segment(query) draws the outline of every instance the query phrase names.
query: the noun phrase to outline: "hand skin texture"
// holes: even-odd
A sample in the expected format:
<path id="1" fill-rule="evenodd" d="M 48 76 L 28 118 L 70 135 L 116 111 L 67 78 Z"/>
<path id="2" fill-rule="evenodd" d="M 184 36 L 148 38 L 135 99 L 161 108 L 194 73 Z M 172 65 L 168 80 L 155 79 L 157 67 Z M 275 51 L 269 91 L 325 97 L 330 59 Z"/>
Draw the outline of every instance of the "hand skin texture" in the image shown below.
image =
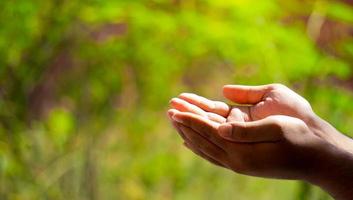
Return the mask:
<path id="1" fill-rule="evenodd" d="M 319 186 L 331 194 L 334 198 L 344 200 L 353 199 L 353 143 L 351 139 L 338 132 L 335 128 L 317 116 L 313 111 L 309 103 L 302 97 L 283 85 L 274 84 L 259 86 L 250 86 L 228 85 L 223 87 L 223 93 L 226 98 L 237 104 L 232 106 L 222 102 L 214 101 L 189 93 L 183 93 L 177 98 L 173 98 L 170 103 L 173 108 L 168 111 L 169 118 L 184 141 L 185 146 L 198 155 L 214 164 L 242 174 L 260 177 L 303 180 Z"/>

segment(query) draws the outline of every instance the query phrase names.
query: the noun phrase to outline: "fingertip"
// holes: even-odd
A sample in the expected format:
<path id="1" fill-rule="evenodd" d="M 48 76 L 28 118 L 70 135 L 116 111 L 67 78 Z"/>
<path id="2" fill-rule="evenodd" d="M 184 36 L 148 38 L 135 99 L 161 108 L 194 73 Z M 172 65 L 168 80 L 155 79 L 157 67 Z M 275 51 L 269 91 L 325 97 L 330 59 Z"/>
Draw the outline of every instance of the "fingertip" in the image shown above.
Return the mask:
<path id="1" fill-rule="evenodd" d="M 222 88 L 222 92 L 224 95 L 225 91 L 229 88 L 229 85 L 224 85 Z"/>
<path id="2" fill-rule="evenodd" d="M 175 100 L 174 99 L 176 98 L 172 98 L 169 102 L 169 105 L 173 107 L 174 107 Z"/>
<path id="3" fill-rule="evenodd" d="M 230 85 L 224 85 L 223 87 L 223 91 L 232 90 L 239 87 L 239 85 L 232 85 L 228 84 Z"/>
<path id="4" fill-rule="evenodd" d="M 171 119 L 172 119 L 173 113 L 168 110 L 167 113 L 166 113 L 168 118 Z"/>
<path id="5" fill-rule="evenodd" d="M 179 123 L 183 124 L 184 121 L 183 120 L 180 114 L 179 113 L 175 113 L 174 115 L 173 113 L 172 120 L 173 120 Z"/>
<path id="6" fill-rule="evenodd" d="M 171 118 L 172 118 L 173 114 L 174 116 L 174 111 L 171 109 L 170 108 L 167 112 L 168 117 Z"/>
<path id="7" fill-rule="evenodd" d="M 178 96 L 181 97 L 189 97 L 194 95 L 196 94 L 185 92 L 182 93 Z"/>
<path id="8" fill-rule="evenodd" d="M 185 103 L 182 99 L 175 97 L 176 98 L 172 98 L 170 102 L 170 105 L 174 108 L 178 110 L 183 111 Z"/>
<path id="9" fill-rule="evenodd" d="M 231 98 L 233 94 L 232 93 L 230 90 L 230 88 L 224 87 L 222 93 L 225 98 L 229 100 L 233 100 Z"/>
<path id="10" fill-rule="evenodd" d="M 229 92 L 228 91 L 233 89 L 234 87 L 234 85 L 224 85 L 222 89 L 223 93 Z"/>
<path id="11" fill-rule="evenodd" d="M 172 105 L 173 105 L 178 102 L 178 98 L 174 97 L 175 98 L 173 98 L 168 102 Z"/>
<path id="12" fill-rule="evenodd" d="M 224 85 L 223 88 L 223 89 L 232 87 L 234 85 L 226 84 L 228 85 Z"/>
<path id="13" fill-rule="evenodd" d="M 178 110 L 174 109 L 169 109 L 167 112 L 168 117 L 171 119 L 172 119 L 172 118 L 175 114 L 179 112 Z"/>
<path id="14" fill-rule="evenodd" d="M 227 104 L 221 101 L 216 101 L 214 102 L 215 112 L 216 112 L 221 115 L 225 117 L 229 115 L 230 110 L 230 106 Z"/>

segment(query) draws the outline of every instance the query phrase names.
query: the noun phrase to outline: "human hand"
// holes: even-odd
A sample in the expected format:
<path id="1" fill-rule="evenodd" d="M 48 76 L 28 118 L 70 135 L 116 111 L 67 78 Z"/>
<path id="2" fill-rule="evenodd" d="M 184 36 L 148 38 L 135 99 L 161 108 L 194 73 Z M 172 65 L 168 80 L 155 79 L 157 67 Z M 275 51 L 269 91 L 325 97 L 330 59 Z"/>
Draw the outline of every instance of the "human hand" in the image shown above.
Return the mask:
<path id="1" fill-rule="evenodd" d="M 315 114 L 307 100 L 285 86 L 280 84 L 268 84 L 270 85 L 253 86 L 227 85 L 223 87 L 223 95 L 228 99 L 237 104 L 232 106 L 218 101 L 212 101 L 194 94 L 184 93 L 171 100 L 171 105 L 179 111 L 195 113 L 217 122 L 250 121 L 256 121 L 274 115 L 282 115 L 294 117 L 304 121 L 311 131 L 316 135 L 322 138 L 331 144 L 344 149 L 345 151 L 353 153 L 352 142 L 351 140 L 339 132 L 333 127 Z"/>
<path id="2" fill-rule="evenodd" d="M 255 176 L 276 178 L 309 180 L 313 179 L 314 172 L 316 169 L 317 158 L 320 158 L 320 150 L 327 144 L 323 140 L 313 134 L 303 121 L 291 117 L 278 115 L 252 122 L 235 122 L 223 124 L 213 121 L 192 113 L 181 112 L 172 108 L 168 113 L 177 130 L 184 140 L 187 147 L 197 154 L 215 164 L 232 170 L 238 173 Z"/>
<path id="3" fill-rule="evenodd" d="M 198 114 L 203 113 L 193 106 L 187 105 L 187 103 L 192 104 L 208 112 L 216 114 L 220 116 L 210 117 L 218 120 L 222 119 L 218 117 L 221 116 L 229 121 L 254 121 L 262 119 L 272 115 L 284 115 L 298 118 L 306 122 L 310 122 L 310 119 L 315 115 L 309 103 L 302 97 L 282 84 L 268 84 L 270 85 L 255 86 L 227 85 L 223 87 L 223 95 L 228 99 L 237 104 L 232 106 L 228 105 L 223 102 L 213 101 L 197 95 L 189 93 L 183 93 L 178 97 L 179 99 L 174 98 L 171 101 L 172 106 L 177 109 L 183 111 L 192 112 Z"/>
<path id="4" fill-rule="evenodd" d="M 353 194 L 351 188 L 353 184 L 353 174 L 350 169 L 353 167 L 352 140 L 340 133 L 328 123 L 316 116 L 308 102 L 294 92 L 283 86 L 276 84 L 264 93 L 271 93 L 260 98 L 261 94 L 258 90 L 267 86 L 224 86 L 224 96 L 240 104 L 248 104 L 231 106 L 221 102 L 217 102 L 192 94 L 182 94 L 177 98 L 172 99 L 171 104 L 175 108 L 168 111 L 169 116 L 180 134 L 184 139 L 186 146 L 197 154 L 215 164 L 243 174 L 265 177 L 305 180 L 317 185 L 328 191 L 332 196 L 338 199 L 349 199 Z M 227 89 L 234 92 L 227 93 Z M 260 100 L 256 104 L 256 98 Z"/>
<path id="5" fill-rule="evenodd" d="M 221 124 L 196 114 L 170 109 L 168 114 L 172 122 L 184 140 L 184 145 L 198 155 L 215 164 L 242 174 L 269 178 L 296 179 L 304 180 L 319 186 L 328 192 L 337 200 L 346 200 L 351 199 L 353 192 L 351 189 L 353 185 L 353 156 L 345 151 L 342 151 L 311 132 L 304 122 L 296 118 L 285 116 L 271 116 L 264 119 L 253 122 L 236 122 Z"/>

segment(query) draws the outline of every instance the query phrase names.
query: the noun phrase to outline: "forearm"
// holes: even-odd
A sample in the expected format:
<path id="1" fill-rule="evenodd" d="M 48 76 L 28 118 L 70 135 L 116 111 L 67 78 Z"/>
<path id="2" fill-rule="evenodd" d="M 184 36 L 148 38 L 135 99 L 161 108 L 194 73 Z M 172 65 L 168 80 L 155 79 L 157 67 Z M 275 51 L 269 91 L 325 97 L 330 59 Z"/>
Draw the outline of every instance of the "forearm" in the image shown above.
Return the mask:
<path id="1" fill-rule="evenodd" d="M 322 188 L 322 189 L 326 191 L 337 200 L 353 200 L 353 140 L 340 132 L 330 124 L 314 113 L 305 120 L 308 126 L 314 134 L 323 139 L 324 145 L 318 149 L 317 157 L 315 159 L 317 164 L 315 172 L 307 181 Z"/>
<path id="2" fill-rule="evenodd" d="M 349 200 L 353 199 L 353 155 L 334 146 L 329 144 L 327 144 L 325 149 L 323 149 L 323 153 L 318 156 L 318 160 L 317 173 L 314 177 L 308 181 L 320 187 L 327 192 L 333 197 L 337 200 Z"/>

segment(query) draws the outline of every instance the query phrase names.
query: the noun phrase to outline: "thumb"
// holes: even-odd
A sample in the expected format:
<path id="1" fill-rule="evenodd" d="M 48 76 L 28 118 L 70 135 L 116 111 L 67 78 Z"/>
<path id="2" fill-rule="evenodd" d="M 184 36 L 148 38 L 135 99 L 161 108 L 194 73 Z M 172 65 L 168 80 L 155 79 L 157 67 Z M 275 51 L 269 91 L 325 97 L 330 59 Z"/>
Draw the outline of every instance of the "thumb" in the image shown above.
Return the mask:
<path id="1" fill-rule="evenodd" d="M 271 85 L 252 86 L 236 85 L 225 85 L 223 88 L 223 93 L 224 97 L 236 103 L 243 104 L 255 104 L 261 101 L 266 93 L 271 89 Z"/>
<path id="2" fill-rule="evenodd" d="M 269 142 L 274 142 L 278 141 L 283 138 L 283 135 L 281 125 L 279 121 L 270 118 L 266 118 L 261 120 L 250 122 L 236 122 L 226 123 L 219 126 L 218 130 L 218 134 L 225 139 L 235 142 L 246 143 Z"/>

